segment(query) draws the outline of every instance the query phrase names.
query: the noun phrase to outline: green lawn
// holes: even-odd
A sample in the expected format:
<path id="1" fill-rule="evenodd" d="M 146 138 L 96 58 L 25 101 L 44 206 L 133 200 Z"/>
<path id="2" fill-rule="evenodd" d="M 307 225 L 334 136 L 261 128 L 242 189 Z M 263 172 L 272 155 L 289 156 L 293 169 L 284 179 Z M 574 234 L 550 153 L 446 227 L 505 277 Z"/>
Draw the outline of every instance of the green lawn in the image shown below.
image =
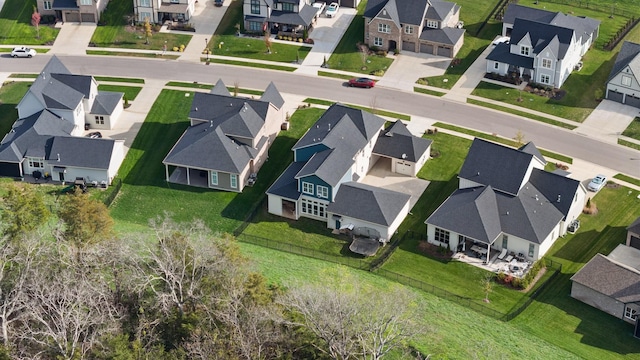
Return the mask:
<path id="1" fill-rule="evenodd" d="M 36 53 L 46 53 L 51 49 L 47 48 L 37 48 L 33 49 L 36 50 Z M 12 52 L 13 48 L 9 47 L 7 48 L 0 48 L 0 53 L 7 53 Z"/>
<path id="2" fill-rule="evenodd" d="M 382 116 L 389 117 L 394 119 L 398 119 L 406 121 L 410 121 L 411 119 L 410 115 L 402 114 L 394 112 L 378 109 L 373 109 L 369 107 L 362 106 L 351 104 L 345 104 L 351 107 L 371 112 L 377 115 Z M 335 103 L 334 101 L 326 100 L 311 98 L 307 98 L 303 101 L 304 103 L 321 105 L 330 106 Z"/>
<path id="3" fill-rule="evenodd" d="M 37 31 L 31 24 L 31 16 L 33 12 L 33 8 L 36 4 L 36 0 L 6 0 L 0 12 L 0 44 L 25 45 L 52 45 L 59 31 L 60 30 L 48 25 L 41 25 L 39 31 L 40 38 L 37 38 Z"/>
<path id="4" fill-rule="evenodd" d="M 554 120 L 547 117 L 539 116 L 528 112 L 515 109 L 508 107 L 497 105 L 490 103 L 473 99 L 467 99 L 467 103 L 473 104 L 509 113 L 520 116 L 525 117 L 538 121 L 563 128 L 572 130 L 576 128 L 577 126 L 570 124 L 566 122 Z"/>
<path id="5" fill-rule="evenodd" d="M 240 37 L 233 35 L 214 35 L 210 41 L 209 45 L 214 55 L 263 60 L 284 63 L 294 63 L 298 58 L 301 62 L 310 51 L 311 47 L 299 45 L 287 44 L 273 42 L 271 48 L 271 54 L 267 54 L 265 42 L 263 38 L 259 37 L 254 38 L 250 37 Z"/>
<path id="6" fill-rule="evenodd" d="M 111 0 L 102 15 L 100 23 L 104 24 L 97 27 L 90 42 L 93 45 L 98 47 L 121 48 L 128 48 L 145 49 L 161 51 L 165 42 L 169 50 L 182 45 L 187 46 L 192 36 L 188 33 L 183 34 L 165 33 L 161 33 L 154 31 L 147 45 L 143 28 L 140 26 L 133 27 L 127 24 L 127 15 L 133 14 L 133 2 L 129 0 Z"/>
<path id="7" fill-rule="evenodd" d="M 119 51 L 101 50 L 86 50 L 86 55 L 119 56 L 138 57 L 149 58 L 158 58 L 174 60 L 179 58 L 181 56 L 172 54 L 180 54 L 177 52 L 169 52 L 164 55 L 162 55 L 156 52 L 154 53 L 147 53 Z"/>
<path id="8" fill-rule="evenodd" d="M 214 63 L 231 65 L 258 68 L 275 70 L 280 71 L 294 72 L 298 68 L 291 66 L 275 65 L 275 63 L 267 63 L 253 62 L 238 60 L 233 60 L 225 58 L 213 58 L 209 59 L 210 63 Z M 205 58 L 201 58 L 201 61 L 205 62 L 206 60 Z"/>
<path id="9" fill-rule="evenodd" d="M 618 144 L 621 145 L 638 150 L 640 150 L 640 144 L 639 144 L 621 139 L 618 139 Z"/>
<path id="10" fill-rule="evenodd" d="M 116 82 L 131 83 L 135 83 L 144 84 L 145 83 L 144 79 L 140 78 L 128 78 L 116 77 L 98 76 L 94 76 L 95 80 L 99 82 Z"/>
<path id="11" fill-rule="evenodd" d="M 640 118 L 636 117 L 623 132 L 622 135 L 638 140 L 640 140 Z"/>
<path id="12" fill-rule="evenodd" d="M 613 176 L 615 177 L 613 178 L 617 179 L 633 184 L 637 186 L 640 186 L 640 179 L 638 179 L 622 174 L 619 173 Z"/>
<path id="13" fill-rule="evenodd" d="M 18 82 L 6 82 L 0 89 L 0 139 L 4 137 L 4 135 L 8 133 L 11 127 L 18 117 L 16 106 L 20 101 L 27 91 L 31 84 L 30 82 L 16 81 Z"/>
<path id="14" fill-rule="evenodd" d="M 97 89 L 101 91 L 122 92 L 125 94 L 124 96 L 127 100 L 132 101 L 134 100 L 142 89 L 142 87 L 127 86 L 117 85 L 99 85 Z"/>
<path id="15" fill-rule="evenodd" d="M 362 53 L 358 51 L 357 44 L 363 42 L 364 38 L 364 19 L 362 15 L 366 6 L 367 1 L 362 1 L 358 7 L 357 13 L 330 57 L 327 61 L 330 69 L 334 69 L 365 74 L 371 74 L 386 71 L 393 61 L 393 59 L 387 57 L 375 55 L 371 55 L 364 57 Z"/>

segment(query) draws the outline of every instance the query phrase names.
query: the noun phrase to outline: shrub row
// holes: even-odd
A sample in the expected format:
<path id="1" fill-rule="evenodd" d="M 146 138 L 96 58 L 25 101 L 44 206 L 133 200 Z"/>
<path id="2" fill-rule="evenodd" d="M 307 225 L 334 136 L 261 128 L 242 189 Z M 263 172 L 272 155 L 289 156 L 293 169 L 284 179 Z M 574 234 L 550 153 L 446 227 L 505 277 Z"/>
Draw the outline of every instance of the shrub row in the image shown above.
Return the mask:
<path id="1" fill-rule="evenodd" d="M 502 284 L 508 285 L 520 289 L 525 289 L 529 287 L 539 272 L 544 266 L 544 260 L 539 260 L 531 265 L 531 267 L 525 276 L 522 278 L 515 277 L 509 274 L 507 274 L 501 271 L 496 276 L 496 281 Z"/>

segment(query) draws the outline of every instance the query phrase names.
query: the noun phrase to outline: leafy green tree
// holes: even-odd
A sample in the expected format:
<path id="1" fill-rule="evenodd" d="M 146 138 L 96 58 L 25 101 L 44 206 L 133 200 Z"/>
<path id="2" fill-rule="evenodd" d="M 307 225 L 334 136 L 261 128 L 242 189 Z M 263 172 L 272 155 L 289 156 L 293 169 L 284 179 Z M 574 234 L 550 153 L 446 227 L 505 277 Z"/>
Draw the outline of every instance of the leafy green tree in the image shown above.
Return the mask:
<path id="1" fill-rule="evenodd" d="M 3 208 L 1 218 L 5 228 L 5 234 L 13 238 L 15 238 L 22 234 L 30 232 L 37 228 L 41 224 L 46 222 L 50 218 L 50 213 L 45 206 L 43 196 L 35 190 L 34 186 L 26 185 L 20 185 L 10 184 L 6 195 L 3 200 Z"/>
<path id="2" fill-rule="evenodd" d="M 101 202 L 92 199 L 85 193 L 77 189 L 72 193 L 65 197 L 58 214 L 65 226 L 63 233 L 65 239 L 79 245 L 86 243 L 94 243 L 112 236 L 113 221 L 109 214 L 107 207 Z"/>

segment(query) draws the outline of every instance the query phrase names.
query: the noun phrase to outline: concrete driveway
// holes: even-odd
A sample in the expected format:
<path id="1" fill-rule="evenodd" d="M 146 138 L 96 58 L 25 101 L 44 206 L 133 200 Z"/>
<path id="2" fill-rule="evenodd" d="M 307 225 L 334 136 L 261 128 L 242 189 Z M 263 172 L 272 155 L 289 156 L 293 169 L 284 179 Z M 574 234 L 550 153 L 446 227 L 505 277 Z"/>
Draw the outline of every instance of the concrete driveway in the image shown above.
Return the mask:
<path id="1" fill-rule="evenodd" d="M 380 158 L 366 176 L 362 179 L 362 183 L 395 191 L 407 194 L 411 196 L 410 201 L 410 208 L 412 208 L 416 203 L 429 184 L 429 181 L 400 174 L 391 172 L 390 169 L 391 166 L 390 159 L 386 158 Z"/>
<path id="2" fill-rule="evenodd" d="M 426 77 L 443 75 L 451 62 L 450 58 L 426 54 L 403 51 L 398 55 L 388 55 L 395 59 L 382 78 L 376 85 L 399 89 L 412 92 L 416 81 L 420 78 Z"/>
<path id="3" fill-rule="evenodd" d="M 60 31 L 51 49 L 47 54 L 58 55 L 70 55 L 85 56 L 87 47 L 96 28 L 96 23 L 75 23 L 67 22 L 63 24 L 59 23 L 55 27 L 60 27 Z"/>
<path id="4" fill-rule="evenodd" d="M 639 116 L 640 112 L 638 108 L 608 100 L 603 100 L 580 126 L 574 130 L 577 133 L 594 137 L 606 142 L 617 144 L 618 137 L 628 126 L 636 116 Z"/>

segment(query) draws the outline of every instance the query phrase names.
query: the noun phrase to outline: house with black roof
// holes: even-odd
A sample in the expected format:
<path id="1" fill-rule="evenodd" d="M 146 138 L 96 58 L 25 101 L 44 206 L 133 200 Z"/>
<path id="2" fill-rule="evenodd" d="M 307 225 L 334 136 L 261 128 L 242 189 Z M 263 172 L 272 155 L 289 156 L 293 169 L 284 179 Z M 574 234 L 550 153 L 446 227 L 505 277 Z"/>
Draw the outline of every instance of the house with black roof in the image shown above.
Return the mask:
<path id="1" fill-rule="evenodd" d="M 19 118 L 0 142 L 0 176 L 20 178 L 32 175 L 39 177 L 49 175 L 53 181 L 63 182 L 82 177 L 87 182 L 109 184 L 116 175 L 125 153 L 123 140 L 91 139 L 83 137 L 85 123 L 92 121 L 91 126 L 95 128 L 110 128 L 122 112 L 122 93 L 97 91 L 97 84 L 93 76 L 73 75 L 54 55 L 35 80 L 17 106 Z"/>
<path id="2" fill-rule="evenodd" d="M 174 183 L 237 192 L 241 192 L 245 186 L 255 180 L 255 176 L 267 158 L 268 150 L 278 133 L 284 119 L 281 111 L 284 101 L 274 84 L 270 83 L 259 100 L 232 96 L 220 79 L 209 93 L 195 93 L 189 116 L 190 125 L 163 160 L 166 172 L 166 181 Z"/>
<path id="3" fill-rule="evenodd" d="M 516 254 L 522 254 L 529 260 L 534 261 L 544 256 L 558 237 L 564 235 L 569 224 L 580 215 L 585 203 L 586 189 L 579 181 L 544 170 L 546 161 L 534 145 L 529 143 L 517 149 L 475 138 L 460 171 L 458 188 L 425 222 L 428 242 L 457 251 L 463 251 L 473 244 L 487 249 L 488 254 L 505 249 Z"/>
<path id="4" fill-rule="evenodd" d="M 451 58 L 455 57 L 463 44 L 465 31 L 459 22 L 460 6 L 452 2 L 433 0 L 369 0 L 364 13 L 365 25 L 365 41 L 369 46 L 388 51 L 398 50 L 425 53 Z"/>
<path id="5" fill-rule="evenodd" d="M 609 255 L 597 254 L 575 274 L 571 278 L 572 283 L 571 296 L 576 299 L 634 325 L 640 310 L 640 250 L 620 243 Z"/>
<path id="6" fill-rule="evenodd" d="M 431 141 L 411 135 L 402 122 L 397 121 L 384 130 L 386 120 L 367 111 L 351 108 L 341 104 L 333 104 L 293 147 L 294 161 L 267 191 L 269 213 L 294 219 L 305 217 L 325 222 L 330 229 L 351 229 L 357 234 L 388 241 L 410 210 L 410 195 L 361 183 L 361 181 L 376 164 L 396 173 L 414 176 L 426 161 L 430 152 Z"/>
<path id="7" fill-rule="evenodd" d="M 302 0 L 283 0 L 279 1 L 271 0 L 251 0 L 243 2 L 243 11 L 244 27 L 245 31 L 255 33 L 262 33 L 266 31 L 277 34 L 281 31 L 288 32 L 299 31 L 301 36 L 304 30 L 309 30 L 312 26 L 317 14 L 317 9 L 307 2 Z"/>
<path id="8" fill-rule="evenodd" d="M 595 19 L 551 12 L 510 3 L 507 8 L 503 20 L 503 36 L 510 36 L 509 42 L 498 43 L 487 57 L 487 72 L 501 75 L 514 74 L 521 77 L 529 78 L 533 82 L 558 88 L 559 89 L 598 37 L 600 22 Z"/>
<path id="9" fill-rule="evenodd" d="M 622 46 L 617 56 L 613 67 L 607 80 L 606 89 L 606 99 L 618 102 L 624 104 L 640 108 L 640 44 L 625 41 Z"/>

